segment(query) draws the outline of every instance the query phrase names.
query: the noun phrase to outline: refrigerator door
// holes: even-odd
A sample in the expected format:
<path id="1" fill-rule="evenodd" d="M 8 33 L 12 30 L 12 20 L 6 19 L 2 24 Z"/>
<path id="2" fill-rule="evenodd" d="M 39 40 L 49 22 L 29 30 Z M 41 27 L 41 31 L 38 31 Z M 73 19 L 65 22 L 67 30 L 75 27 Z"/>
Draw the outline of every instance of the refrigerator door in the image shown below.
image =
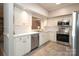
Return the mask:
<path id="1" fill-rule="evenodd" d="M 76 55 L 76 43 L 75 45 L 76 39 L 76 26 L 77 16 L 77 12 L 73 12 L 72 15 L 73 19 L 72 26 L 72 43 L 73 51 L 73 55 Z"/>
<path id="2" fill-rule="evenodd" d="M 72 35 L 73 47 L 73 54 L 77 56 L 79 56 L 79 12 L 73 12 L 73 20 L 72 31 Z"/>
<path id="3" fill-rule="evenodd" d="M 75 40 L 76 46 L 76 56 L 79 56 L 79 12 L 77 12 L 76 15 L 76 42 Z"/>

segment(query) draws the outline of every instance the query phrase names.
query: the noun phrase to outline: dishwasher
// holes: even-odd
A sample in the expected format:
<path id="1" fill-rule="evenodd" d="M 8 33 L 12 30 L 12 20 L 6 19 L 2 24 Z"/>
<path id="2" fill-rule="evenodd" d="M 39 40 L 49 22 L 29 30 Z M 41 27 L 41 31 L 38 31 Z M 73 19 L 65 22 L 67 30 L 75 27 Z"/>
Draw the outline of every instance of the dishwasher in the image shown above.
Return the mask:
<path id="1" fill-rule="evenodd" d="M 39 34 L 32 34 L 31 37 L 31 51 L 38 47 L 39 47 Z"/>

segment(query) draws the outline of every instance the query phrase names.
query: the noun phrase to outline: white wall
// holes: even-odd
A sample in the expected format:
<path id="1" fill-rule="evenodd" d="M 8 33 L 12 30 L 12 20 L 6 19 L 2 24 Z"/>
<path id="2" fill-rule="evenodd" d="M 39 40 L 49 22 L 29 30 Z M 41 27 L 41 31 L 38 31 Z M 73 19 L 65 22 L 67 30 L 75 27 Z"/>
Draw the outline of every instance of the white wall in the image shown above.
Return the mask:
<path id="1" fill-rule="evenodd" d="M 39 14 L 44 16 L 48 16 L 48 12 L 43 8 L 38 5 L 39 4 L 29 3 L 19 3 L 16 5 L 22 6 L 20 7 L 24 7 L 23 8 L 28 10 Z"/>
<path id="2" fill-rule="evenodd" d="M 79 11 L 79 4 L 76 4 L 72 5 L 58 9 L 54 11 L 49 12 L 49 15 L 47 16 L 51 17 L 55 17 L 65 15 L 72 14 L 73 11 Z"/>
<path id="3" fill-rule="evenodd" d="M 11 4 L 7 3 L 9 4 L 5 3 L 4 6 L 4 54 L 8 56 L 11 55 L 13 55 L 14 51 L 14 46 L 13 43 L 14 45 L 13 36 L 13 4 L 9 3 Z"/>

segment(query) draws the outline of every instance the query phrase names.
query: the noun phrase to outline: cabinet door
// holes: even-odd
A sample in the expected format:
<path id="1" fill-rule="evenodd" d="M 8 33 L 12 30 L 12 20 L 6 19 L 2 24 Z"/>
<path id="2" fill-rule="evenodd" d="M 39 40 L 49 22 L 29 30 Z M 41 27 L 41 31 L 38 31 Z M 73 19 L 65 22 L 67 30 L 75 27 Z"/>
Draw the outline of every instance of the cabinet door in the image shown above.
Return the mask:
<path id="1" fill-rule="evenodd" d="M 22 39 L 21 37 L 17 37 L 16 39 L 15 37 L 15 55 L 19 55 L 17 56 L 23 55 L 23 50 Z"/>
<path id="2" fill-rule="evenodd" d="M 31 39 L 30 35 L 26 35 L 28 36 L 23 36 L 22 39 L 22 43 L 21 41 L 22 45 L 22 52 L 23 54 L 21 55 L 27 54 L 31 49 Z"/>
<path id="3" fill-rule="evenodd" d="M 44 35 L 45 34 L 41 33 L 39 35 L 39 46 L 41 46 L 44 42 Z"/>
<path id="4" fill-rule="evenodd" d="M 48 40 L 48 33 L 42 32 L 41 34 L 40 32 L 39 39 L 39 44 L 40 46 L 47 42 Z"/>
<path id="5" fill-rule="evenodd" d="M 26 39 L 25 46 L 25 53 L 29 53 L 27 52 L 31 51 L 31 35 L 27 35 L 26 37 L 25 35 L 25 41 Z"/>
<path id="6" fill-rule="evenodd" d="M 24 36 L 16 38 L 15 41 L 16 42 L 15 45 L 15 55 L 16 55 L 20 56 L 25 54 L 29 52 L 31 49 L 31 43 L 30 36 L 26 35 L 28 36 Z"/>
<path id="7" fill-rule="evenodd" d="M 44 38 L 45 40 L 43 41 L 47 42 L 49 39 L 49 32 L 45 32 L 44 34 Z"/>
<path id="8" fill-rule="evenodd" d="M 50 36 L 49 36 L 51 41 L 56 41 L 56 32 L 52 31 L 54 32 L 50 32 Z"/>

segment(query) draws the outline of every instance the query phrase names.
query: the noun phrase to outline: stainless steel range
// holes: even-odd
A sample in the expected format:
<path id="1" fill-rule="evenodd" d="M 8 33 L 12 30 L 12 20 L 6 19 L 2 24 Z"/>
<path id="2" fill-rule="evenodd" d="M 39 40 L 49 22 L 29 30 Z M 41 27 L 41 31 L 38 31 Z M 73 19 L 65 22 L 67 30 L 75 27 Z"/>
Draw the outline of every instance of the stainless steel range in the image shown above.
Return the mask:
<path id="1" fill-rule="evenodd" d="M 69 20 L 62 20 L 64 21 L 59 21 L 58 24 L 58 29 L 56 37 L 57 37 L 57 41 L 63 43 L 69 43 L 69 31 L 70 25 L 69 24 Z"/>

